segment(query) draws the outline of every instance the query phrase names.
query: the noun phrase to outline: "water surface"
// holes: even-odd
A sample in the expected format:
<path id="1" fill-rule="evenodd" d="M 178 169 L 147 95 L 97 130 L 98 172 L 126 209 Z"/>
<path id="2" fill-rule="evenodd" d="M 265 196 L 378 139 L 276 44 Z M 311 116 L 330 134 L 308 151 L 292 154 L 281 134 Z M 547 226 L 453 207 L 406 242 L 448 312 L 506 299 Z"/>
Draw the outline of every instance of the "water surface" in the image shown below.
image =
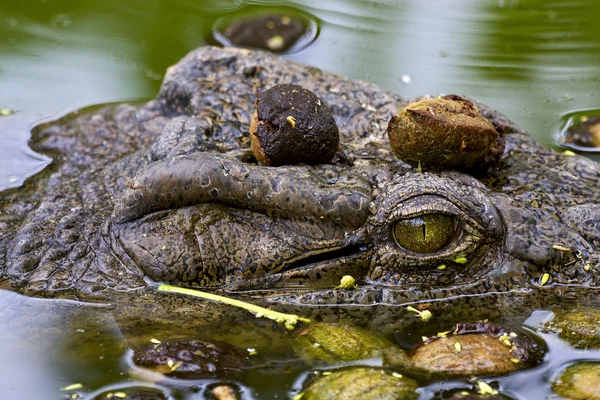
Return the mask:
<path id="1" fill-rule="evenodd" d="M 489 0 L 485 1 L 453 0 L 405 1 L 309 0 L 280 2 L 314 15 L 320 23 L 320 35 L 312 45 L 287 57 L 353 78 L 369 80 L 409 98 L 424 94 L 455 93 L 471 96 L 500 110 L 549 147 L 553 145 L 552 137 L 559 128 L 560 116 L 570 111 L 598 107 L 600 83 L 600 3 L 596 1 Z M 191 50 L 206 43 L 214 24 L 223 14 L 237 10 L 246 5 L 245 1 L 132 0 L 125 2 L 111 0 L 101 1 L 30 0 L 19 2 L 2 0 L 0 11 L 0 106 L 15 110 L 16 114 L 0 118 L 0 188 L 19 186 L 26 177 L 40 170 L 49 160 L 30 151 L 26 145 L 31 127 L 38 122 L 92 104 L 154 97 L 165 69 Z M 257 4 L 276 4 L 267 0 Z"/>

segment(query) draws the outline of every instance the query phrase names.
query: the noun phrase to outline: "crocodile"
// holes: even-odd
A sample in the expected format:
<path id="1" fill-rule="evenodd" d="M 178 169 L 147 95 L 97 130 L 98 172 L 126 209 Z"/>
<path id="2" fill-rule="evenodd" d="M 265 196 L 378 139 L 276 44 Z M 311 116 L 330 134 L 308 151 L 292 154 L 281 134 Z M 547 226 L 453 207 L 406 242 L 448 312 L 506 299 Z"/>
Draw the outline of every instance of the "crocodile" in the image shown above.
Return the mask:
<path id="1" fill-rule="evenodd" d="M 474 104 L 504 138 L 504 153 L 498 165 L 479 172 L 422 170 L 397 159 L 389 147 L 386 130 L 389 119 L 409 102 L 373 84 L 351 80 L 263 52 L 243 49 L 205 47 L 195 50 L 169 69 L 156 98 L 144 104 L 117 104 L 91 107 L 34 128 L 30 147 L 55 159 L 45 171 L 29 179 L 23 187 L 2 192 L 0 203 L 0 275 L 3 286 L 31 296 L 64 297 L 95 301 L 119 298 L 119 294 L 149 292 L 162 282 L 228 293 L 294 309 L 317 304 L 320 315 L 329 309 L 382 310 L 382 324 L 404 304 L 425 303 L 443 307 L 452 302 L 471 316 L 473 310 L 497 308 L 500 295 L 505 306 L 533 308 L 567 299 L 596 300 L 600 277 L 600 166 L 587 158 L 562 154 L 542 147 L 506 117 L 481 103 Z M 329 164 L 260 166 L 250 151 L 249 127 L 259 93 L 279 83 L 294 83 L 312 91 L 328 106 L 340 132 L 340 155 Z M 412 243 L 410 226 L 415 223 L 427 230 L 440 230 L 443 242 L 431 246 Z M 346 274 L 356 279 L 356 288 L 347 291 L 335 288 Z"/>

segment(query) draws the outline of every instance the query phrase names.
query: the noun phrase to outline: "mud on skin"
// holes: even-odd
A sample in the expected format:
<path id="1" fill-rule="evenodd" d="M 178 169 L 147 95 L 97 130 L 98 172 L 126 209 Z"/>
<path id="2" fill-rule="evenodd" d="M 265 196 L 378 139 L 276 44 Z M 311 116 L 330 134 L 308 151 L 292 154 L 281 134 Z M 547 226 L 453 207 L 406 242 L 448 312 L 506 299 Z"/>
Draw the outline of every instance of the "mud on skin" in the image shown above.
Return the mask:
<path id="1" fill-rule="evenodd" d="M 498 164 L 478 179 L 456 171 L 422 172 L 397 159 L 390 149 L 386 130 L 389 119 L 409 102 L 368 83 L 352 81 L 261 52 L 205 47 L 192 52 L 168 71 L 157 98 L 144 105 L 126 104 L 96 108 L 35 128 L 31 147 L 57 159 L 47 171 L 31 179 L 25 188 L 2 193 L 0 221 L 0 272 L 5 285 L 25 294 L 49 297 L 67 297 L 93 301 L 109 301 L 129 316 L 155 301 L 171 313 L 167 318 L 219 321 L 220 313 L 204 318 L 210 307 L 199 307 L 197 302 L 155 295 L 154 284 L 160 281 L 186 286 L 201 286 L 325 321 L 343 318 L 384 333 L 424 326 L 404 306 L 425 303 L 434 316 L 427 335 L 435 334 L 436 326 L 513 316 L 522 321 L 532 310 L 566 302 L 598 307 L 600 223 L 600 166 L 586 158 L 564 155 L 542 148 L 505 117 L 482 104 L 473 104 L 504 138 L 504 153 Z M 292 82 L 312 91 L 330 109 L 339 131 L 344 163 L 271 167 L 258 165 L 250 151 L 249 127 L 259 93 L 275 85 Z M 357 287 L 351 290 L 334 289 L 346 274 L 356 279 Z M 141 296 L 137 302 L 123 291 Z"/>

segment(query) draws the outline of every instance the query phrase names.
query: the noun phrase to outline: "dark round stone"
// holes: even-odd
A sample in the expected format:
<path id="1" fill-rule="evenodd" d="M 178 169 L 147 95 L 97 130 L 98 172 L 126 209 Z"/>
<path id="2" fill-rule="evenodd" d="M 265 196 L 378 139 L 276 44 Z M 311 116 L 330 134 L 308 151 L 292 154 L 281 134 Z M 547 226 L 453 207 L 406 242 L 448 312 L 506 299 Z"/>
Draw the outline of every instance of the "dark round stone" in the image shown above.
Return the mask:
<path id="1" fill-rule="evenodd" d="M 339 130 L 329 110 L 314 93 L 300 86 L 291 84 L 281 84 L 273 87 L 260 94 L 257 103 L 257 109 L 252 120 L 250 131 L 252 152 L 261 164 L 273 166 L 301 164 L 317 165 L 331 162 L 339 147 Z"/>
<path id="2" fill-rule="evenodd" d="M 215 39 L 225 46 L 233 46 L 262 49 L 277 53 L 282 53 L 292 50 L 299 50 L 313 41 L 318 31 L 316 22 L 311 17 L 291 8 L 271 8 L 263 6 L 256 10 L 249 8 L 225 17 L 217 22 L 214 33 Z"/>
<path id="3" fill-rule="evenodd" d="M 244 367 L 246 363 L 244 356 L 229 344 L 218 342 L 208 342 L 193 340 L 168 340 L 157 344 L 151 343 L 134 352 L 133 361 L 137 366 L 159 372 L 170 377 L 188 379 L 193 379 L 222 376 L 232 372 L 238 371 Z"/>
<path id="4" fill-rule="evenodd" d="M 565 126 L 562 130 L 559 139 L 559 145 L 579 151 L 594 152 L 600 152 L 600 114 L 600 110 L 595 109 L 584 112 L 576 112 L 569 116 Z"/>

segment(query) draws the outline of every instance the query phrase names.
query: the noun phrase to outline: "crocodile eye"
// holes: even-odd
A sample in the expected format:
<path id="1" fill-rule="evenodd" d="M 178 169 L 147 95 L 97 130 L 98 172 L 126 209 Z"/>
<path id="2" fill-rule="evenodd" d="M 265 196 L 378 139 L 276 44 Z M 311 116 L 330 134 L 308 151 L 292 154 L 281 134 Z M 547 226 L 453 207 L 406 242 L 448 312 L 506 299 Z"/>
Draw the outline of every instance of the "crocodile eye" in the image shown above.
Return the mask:
<path id="1" fill-rule="evenodd" d="M 427 254 L 433 253 L 441 249 L 445 246 L 454 238 L 457 225 L 457 221 L 455 216 L 438 213 L 433 213 L 400 220 L 395 224 L 393 232 L 396 243 L 401 247 L 414 253 Z"/>

